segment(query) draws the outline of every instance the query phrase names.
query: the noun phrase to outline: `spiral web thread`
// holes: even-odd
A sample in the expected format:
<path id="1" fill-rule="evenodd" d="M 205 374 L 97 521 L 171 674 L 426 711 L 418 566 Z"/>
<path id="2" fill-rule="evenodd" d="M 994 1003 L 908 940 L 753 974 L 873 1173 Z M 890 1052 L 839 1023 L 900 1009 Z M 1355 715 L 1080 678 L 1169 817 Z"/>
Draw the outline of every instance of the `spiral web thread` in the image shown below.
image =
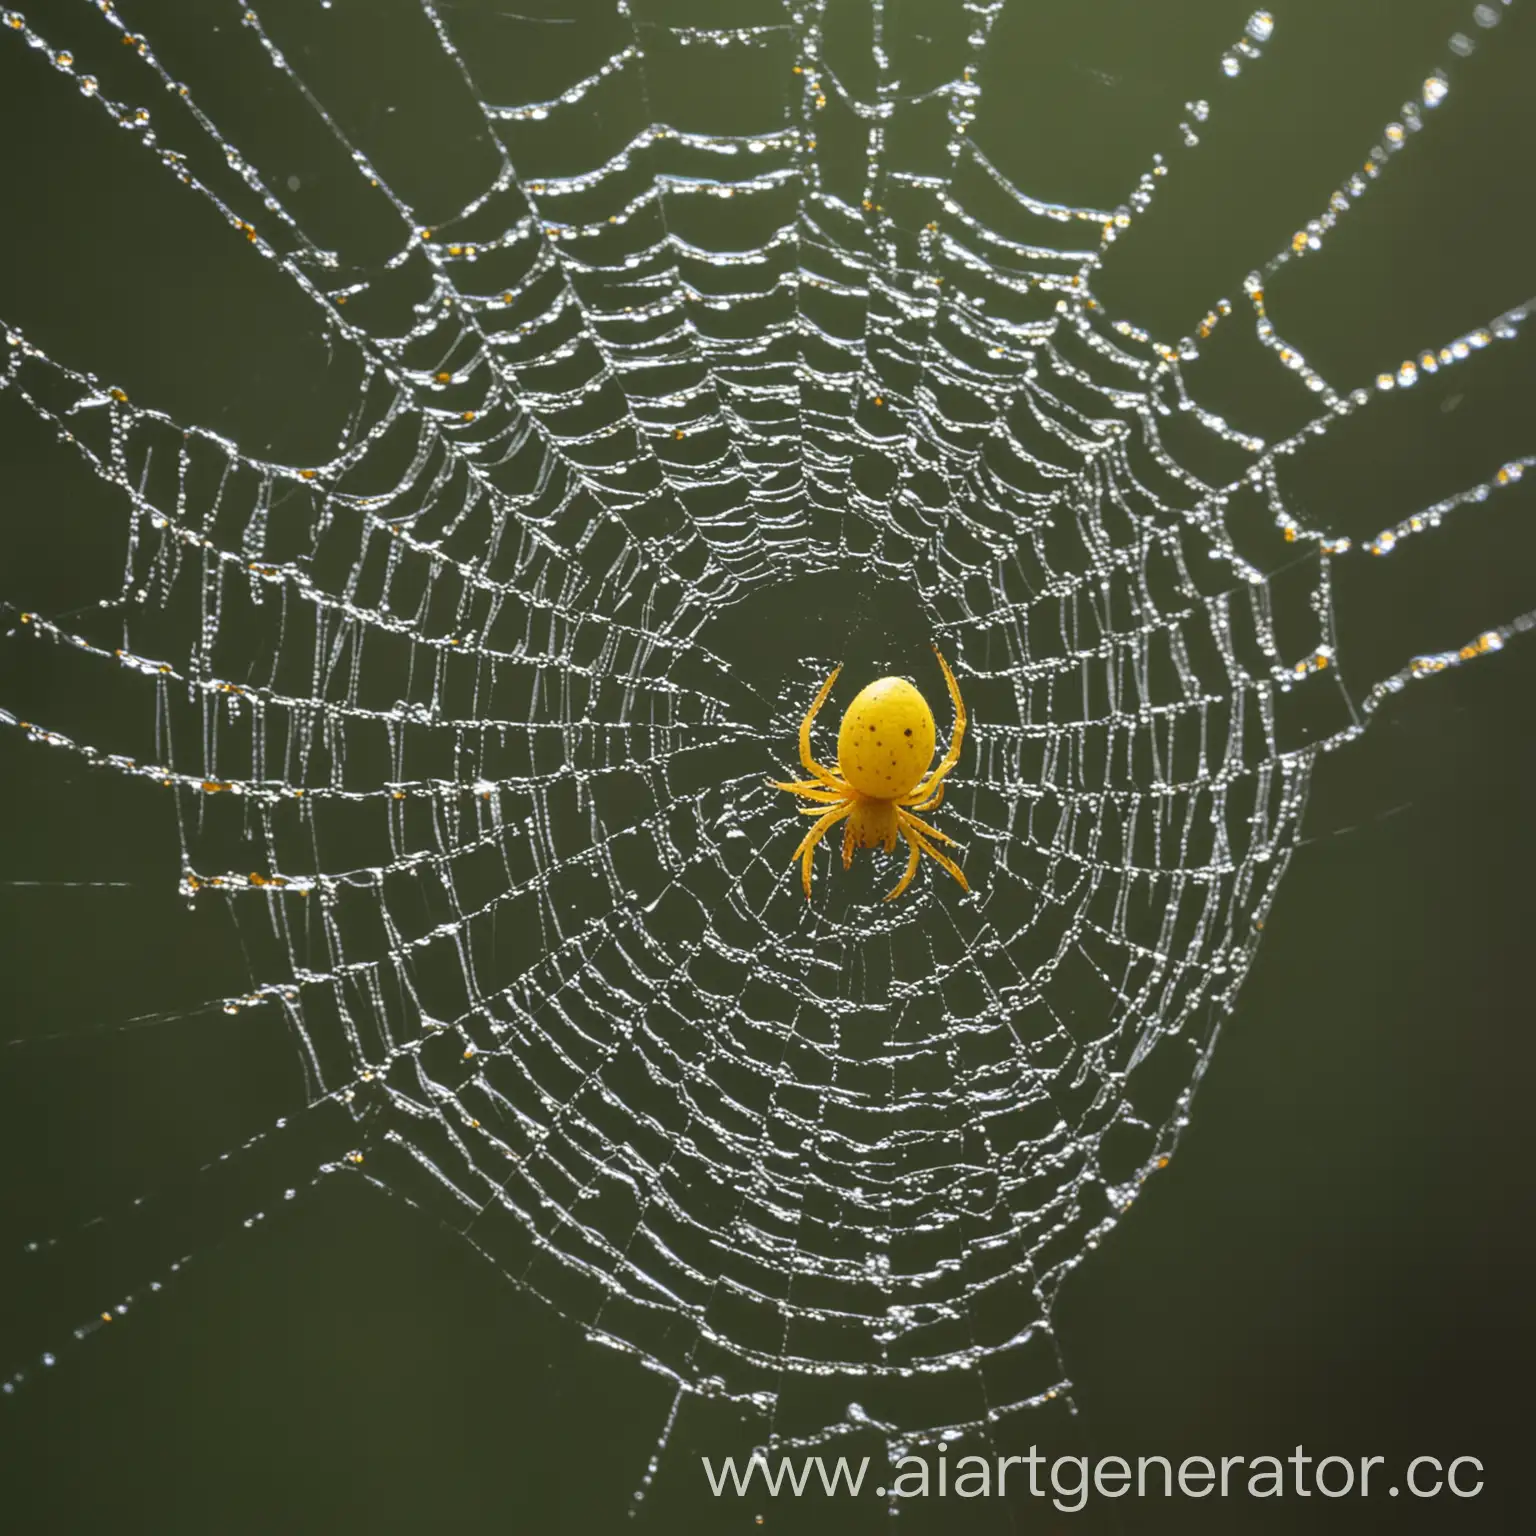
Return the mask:
<path id="1" fill-rule="evenodd" d="M 772 1444 L 807 1444 L 873 1424 L 897 1446 L 927 1432 L 980 1429 L 1070 1390 L 1050 1325 L 1056 1289 L 1169 1157 L 1292 850 L 1316 755 L 1355 738 L 1386 692 L 1501 647 L 1530 613 L 1405 668 L 1352 703 L 1337 674 L 1330 572 L 1351 541 L 1309 527 L 1281 494 L 1284 461 L 1378 397 L 1515 334 L 1522 307 L 1347 390 L 1320 377 L 1267 317 L 1265 283 L 1313 252 L 1427 122 L 1449 88 L 1437 69 L 1308 227 L 1171 346 L 1105 313 L 1094 282 L 1167 173 L 1196 148 L 1211 106 L 1191 101 L 1178 140 L 1113 209 L 1047 204 L 1014 187 L 974 138 L 1001 3 L 934 8 L 946 70 L 927 90 L 900 81 L 885 6 L 873 0 L 869 81 L 856 91 L 822 57 L 822 7 L 758 5 L 734 28 L 679 27 L 624 1 L 581 34 L 546 100 L 507 105 L 481 79 L 496 61 L 464 10 L 423 4 L 419 29 L 495 147 L 496 176 L 453 217 L 424 221 L 283 48 L 294 7 L 232 8 L 232 44 L 349 163 L 356 195 L 393 222 L 394 255 L 362 267 L 310 240 L 284 194 L 111 4 L 86 6 L 70 51 L 19 12 L 0 19 L 64 90 L 77 89 L 310 301 L 358 379 L 353 415 L 325 463 L 277 464 L 128 396 L 8 328 L 0 394 L 56 427 L 62 451 L 120 493 L 127 529 L 124 585 L 82 629 L 30 612 L 11 626 L 133 694 L 155 739 L 143 753 L 0 713 L 30 740 L 175 799 L 186 899 L 230 902 L 248 942 L 254 982 L 222 1005 L 286 1020 L 303 1058 L 311 1109 L 340 1109 L 353 1131 L 315 1174 L 360 1176 L 435 1212 L 515 1282 L 693 1396 L 733 1399 Z M 810 905 L 785 861 L 803 826 L 763 778 L 793 767 L 795 726 L 836 654 L 802 656 L 790 635 L 774 682 L 744 662 L 724 618 L 758 591 L 821 571 L 861 569 L 909 587 L 958 673 L 974 723 L 940 819 L 963 846 L 969 898 L 929 866 L 903 902 L 881 906 L 889 870 L 818 871 Z M 1316 403 L 1304 429 L 1267 443 L 1198 402 L 1200 346 L 1249 312 L 1258 342 Z M 679 48 L 781 93 L 783 119 L 731 137 L 672 128 L 648 75 Z M 541 154 L 598 115 L 617 147 L 586 173 L 540 173 Z M 1379 534 L 1376 554 L 1519 478 L 1527 459 Z M 1187 425 L 1237 467 L 1224 480 L 1189 469 L 1165 442 Z M 825 165 L 818 138 L 837 123 L 863 141 L 862 188 Z M 1213 75 L 1256 65 L 1274 21 L 1255 13 Z M 1301 555 L 1303 601 L 1285 607 L 1273 578 Z M 259 870 L 219 862 L 241 837 L 265 850 Z M 369 27 L 327 5 L 303 27 Z M 163 1285 L 163 1274 L 112 1304 L 107 1320 Z M 1239 551 L 1241 526 L 1262 531 L 1259 559 Z"/>

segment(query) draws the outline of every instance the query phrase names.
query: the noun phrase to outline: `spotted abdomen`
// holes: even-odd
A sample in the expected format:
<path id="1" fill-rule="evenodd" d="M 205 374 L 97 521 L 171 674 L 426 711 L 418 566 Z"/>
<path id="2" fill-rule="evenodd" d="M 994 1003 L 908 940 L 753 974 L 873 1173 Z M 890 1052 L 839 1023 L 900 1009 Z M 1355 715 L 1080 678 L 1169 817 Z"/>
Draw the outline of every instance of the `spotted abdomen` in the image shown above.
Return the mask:
<path id="1" fill-rule="evenodd" d="M 917 688 L 903 678 L 885 677 L 868 684 L 854 699 L 843 716 L 838 739 L 838 768 L 844 779 L 862 795 L 887 800 L 902 797 L 915 788 L 929 768 L 937 740 L 933 713 Z"/>

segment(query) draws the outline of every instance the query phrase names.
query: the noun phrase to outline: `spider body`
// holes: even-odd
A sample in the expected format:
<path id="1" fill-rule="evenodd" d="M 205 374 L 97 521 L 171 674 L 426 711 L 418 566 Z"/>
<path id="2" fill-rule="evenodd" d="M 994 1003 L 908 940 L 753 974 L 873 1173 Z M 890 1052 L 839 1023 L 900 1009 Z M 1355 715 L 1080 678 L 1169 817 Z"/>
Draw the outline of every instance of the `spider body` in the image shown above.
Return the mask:
<path id="1" fill-rule="evenodd" d="M 935 648 L 956 713 L 951 742 L 938 768 L 928 772 L 937 736 L 933 713 L 919 690 L 906 679 L 887 677 L 871 683 L 850 703 L 839 729 L 837 771 L 817 763 L 810 750 L 810 729 L 842 668 L 838 667 L 825 681 L 802 722 L 799 735 L 801 763 L 812 778 L 794 782 L 768 781 L 774 786 L 814 802 L 801 813 L 818 817 L 791 857 L 802 862 L 802 887 L 810 898 L 812 856 L 823 835 L 840 821 L 845 822 L 842 863 L 847 868 L 857 847 L 881 847 L 889 854 L 904 839 L 910 850 L 903 877 L 885 899 L 897 898 L 910 884 L 923 853 L 929 854 L 968 891 L 967 881 L 955 862 L 933 844 L 953 841 L 915 813 L 937 807 L 943 795 L 943 779 L 959 759 L 967 716 L 953 672 Z"/>

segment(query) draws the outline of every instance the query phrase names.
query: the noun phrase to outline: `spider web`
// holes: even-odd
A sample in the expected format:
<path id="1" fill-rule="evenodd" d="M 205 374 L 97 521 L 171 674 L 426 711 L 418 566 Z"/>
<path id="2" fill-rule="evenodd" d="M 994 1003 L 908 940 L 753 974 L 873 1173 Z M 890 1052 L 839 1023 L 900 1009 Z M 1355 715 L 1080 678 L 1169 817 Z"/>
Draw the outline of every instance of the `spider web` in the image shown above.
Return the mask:
<path id="1" fill-rule="evenodd" d="M 607 5 L 580 25 L 428 2 L 399 25 L 443 117 L 475 144 L 473 189 L 452 207 L 424 208 L 401 150 L 343 77 L 386 23 L 340 2 L 221 8 L 192 48 L 169 22 L 165 44 L 109 3 L 0 15 L 6 42 L 32 51 L 49 112 L 90 111 L 288 289 L 349 379 L 346 423 L 312 461 L 277 459 L 100 378 L 7 314 L 0 406 L 55 431 L 58 460 L 114 494 L 122 585 L 78 613 L 13 612 L 11 650 L 47 647 L 50 713 L 0 709 L 11 733 L 173 804 L 185 901 L 229 905 L 250 967 L 217 1006 L 287 1027 L 303 1066 L 307 1106 L 230 1153 L 257 1162 L 306 1119 L 326 1126 L 325 1160 L 263 1199 L 300 1198 L 322 1178 L 360 1178 L 427 1209 L 557 1313 L 675 1383 L 678 1402 L 728 1398 L 770 1445 L 809 1444 L 872 1425 L 896 1448 L 926 1434 L 981 1430 L 1071 1392 L 1051 1323 L 1058 1288 L 1168 1161 L 1295 847 L 1314 767 L 1408 683 L 1496 651 L 1536 614 L 1496 622 L 1355 689 L 1343 682 L 1333 572 L 1437 529 L 1513 485 L 1536 459 L 1515 459 L 1366 537 L 1318 525 L 1287 486 L 1326 439 L 1517 331 L 1521 305 L 1347 381 L 1322 373 L 1280 331 L 1270 291 L 1321 254 L 1460 87 L 1502 11 L 1482 5 L 1308 222 L 1183 333 L 1161 341 L 1100 298 L 1128 236 L 1198 150 L 1217 107 L 1262 61 L 1274 19 L 1240 17 L 1161 155 L 1104 207 L 1049 200 L 1020 188 L 988 133 L 989 48 L 1006 21 L 1002 2 L 927 7 L 921 25 L 872 0 L 855 47 L 824 5 L 744 5 L 732 27 L 693 25 L 677 6 Z M 876 670 L 906 670 L 937 700 L 929 638 L 953 661 L 973 722 L 940 821 L 963 844 L 968 898 L 929 864 L 900 904 L 881 904 L 891 871 L 867 856 L 846 876 L 821 855 L 810 905 L 786 862 L 803 826 L 764 779 L 793 768 L 795 728 L 822 676 L 861 644 L 869 666 L 816 729 L 827 760 L 838 707 Z M 679 125 L 664 82 L 703 69 L 719 75 L 720 132 Z M 259 124 L 280 121 L 330 174 L 328 205 L 310 202 Z M 1214 411 L 1200 381 L 1245 367 L 1254 404 L 1229 415 L 1290 423 L 1264 437 Z M 172 1257 L 66 1335 L 78 1343 L 161 1288 L 182 1260 Z"/>

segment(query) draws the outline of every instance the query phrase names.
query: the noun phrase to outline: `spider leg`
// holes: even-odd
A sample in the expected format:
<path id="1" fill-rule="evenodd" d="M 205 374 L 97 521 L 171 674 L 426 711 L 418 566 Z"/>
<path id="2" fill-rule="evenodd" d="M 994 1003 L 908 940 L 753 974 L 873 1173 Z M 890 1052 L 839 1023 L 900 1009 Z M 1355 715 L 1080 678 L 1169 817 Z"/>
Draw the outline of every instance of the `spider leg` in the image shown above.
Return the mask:
<path id="1" fill-rule="evenodd" d="M 777 781 L 765 780 L 769 786 L 788 791 L 814 801 L 825 803 L 838 803 L 847 798 L 846 794 L 833 789 L 817 781 L 812 781 L 812 784 L 800 783 L 788 783 Z"/>
<path id="2" fill-rule="evenodd" d="M 923 834 L 944 843 L 953 845 L 955 840 L 906 809 L 898 809 L 898 819 L 904 824 L 911 825 Z"/>
<path id="3" fill-rule="evenodd" d="M 903 831 L 903 835 L 910 845 L 910 853 L 904 874 L 894 889 L 890 891 L 884 899 L 888 901 L 894 899 L 903 893 L 912 881 L 920 861 L 921 849 L 911 835 Z"/>
<path id="4" fill-rule="evenodd" d="M 827 812 L 814 824 L 796 849 L 790 860 L 792 866 L 796 859 L 802 859 L 802 883 L 808 901 L 811 894 L 811 876 L 812 856 L 816 845 L 831 826 L 851 813 L 853 806 L 851 802 Z"/>
<path id="5" fill-rule="evenodd" d="M 944 674 L 954 709 L 955 717 L 950 744 L 940 764 L 920 787 L 913 791 L 910 798 L 915 804 L 935 791 L 941 781 L 959 760 L 967 720 L 967 716 L 957 683 L 949 666 L 935 646 L 934 652 Z"/>
<path id="6" fill-rule="evenodd" d="M 969 892 L 969 886 L 962 872 L 956 863 L 927 840 L 922 833 L 913 828 L 903 827 L 903 834 L 936 860 L 961 886 L 963 890 Z"/>
<path id="7" fill-rule="evenodd" d="M 845 826 L 842 850 L 842 862 L 845 870 L 851 867 L 852 858 L 855 850 L 854 833 L 854 826 L 851 818 Z"/>
<path id="8" fill-rule="evenodd" d="M 828 781 L 823 779 L 810 779 L 797 781 L 785 781 L 765 780 L 769 785 L 795 793 L 820 792 L 829 791 Z M 846 789 L 840 775 L 828 769 L 834 783 L 841 789 Z"/>
<path id="9" fill-rule="evenodd" d="M 821 687 L 801 724 L 799 734 L 799 748 L 802 765 L 814 778 L 831 787 L 837 787 L 837 777 L 828 769 L 815 760 L 811 751 L 811 726 L 842 669 L 840 664 L 831 673 Z"/>
<path id="10" fill-rule="evenodd" d="M 945 786 L 941 782 L 927 799 L 919 799 L 915 793 L 898 802 L 903 808 L 920 811 L 936 808 L 942 800 Z"/>

